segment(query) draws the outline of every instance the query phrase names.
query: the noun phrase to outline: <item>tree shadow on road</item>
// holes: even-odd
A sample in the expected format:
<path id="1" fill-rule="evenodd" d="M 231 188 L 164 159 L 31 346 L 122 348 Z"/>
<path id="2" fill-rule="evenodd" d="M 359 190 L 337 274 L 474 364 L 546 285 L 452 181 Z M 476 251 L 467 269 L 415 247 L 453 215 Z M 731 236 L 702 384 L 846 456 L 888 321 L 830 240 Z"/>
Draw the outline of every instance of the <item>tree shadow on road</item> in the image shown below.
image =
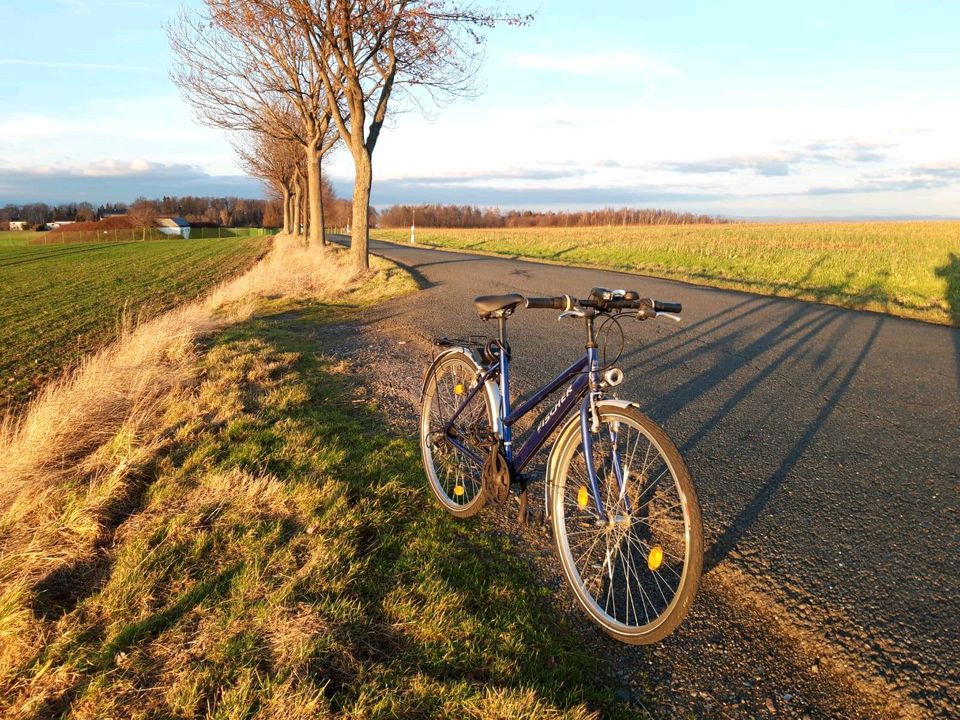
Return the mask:
<path id="1" fill-rule="evenodd" d="M 766 507 L 808 451 L 850 387 L 873 348 L 887 317 L 861 314 L 831 306 L 791 303 L 780 299 L 750 296 L 687 327 L 681 338 L 668 334 L 627 354 L 638 356 L 636 365 L 644 371 L 644 382 L 658 389 L 643 406 L 656 418 L 665 421 L 691 406 L 687 413 L 698 417 L 692 432 L 682 444 L 681 451 L 689 457 L 709 435 L 727 443 L 734 437 L 745 446 L 761 442 L 768 469 L 758 463 L 747 470 L 746 493 L 733 502 L 733 515 L 708 551 L 704 567 L 709 571 L 724 559 L 765 512 Z M 665 388 L 678 365 L 698 367 L 670 389 Z M 879 274 L 874 284 L 862 290 L 873 299 L 881 299 L 884 276 Z M 711 487 L 705 496 L 720 492 L 719 487 Z M 747 427 L 736 415 L 750 417 Z M 696 413 L 696 406 L 707 410 L 705 415 Z M 728 487 L 724 504 L 731 505 Z M 743 453 L 734 450 L 730 460 Z M 710 358 L 704 370 L 704 358 Z"/>
<path id="2" fill-rule="evenodd" d="M 842 375 L 839 381 L 834 385 L 830 394 L 822 404 L 818 413 L 806 426 L 803 432 L 782 460 L 781 464 L 756 492 L 754 496 L 732 521 L 706 553 L 704 567 L 708 572 L 725 558 L 759 517 L 768 503 L 809 447 L 837 406 L 871 351 L 884 323 L 884 318 L 876 318 L 868 338 L 853 361 L 844 369 L 840 366 L 833 368 L 832 376 Z M 718 411 L 717 418 L 726 412 L 725 406 Z M 738 400 L 735 395 L 727 404 L 735 404 Z M 829 379 L 819 384 L 822 389 Z M 750 391 L 747 387 L 737 394 Z M 703 436 L 699 433 L 695 439 Z"/>
<path id="3" fill-rule="evenodd" d="M 946 283 L 946 299 L 952 324 L 957 329 L 953 336 L 957 366 L 957 381 L 960 386 L 960 255 L 951 252 L 945 265 L 935 269 L 936 275 L 945 279 Z"/>
<path id="4" fill-rule="evenodd" d="M 945 279 L 947 285 L 946 292 L 946 298 L 952 323 L 956 327 L 960 327 L 960 255 L 950 252 L 947 263 L 942 267 L 934 269 L 936 275 Z"/>

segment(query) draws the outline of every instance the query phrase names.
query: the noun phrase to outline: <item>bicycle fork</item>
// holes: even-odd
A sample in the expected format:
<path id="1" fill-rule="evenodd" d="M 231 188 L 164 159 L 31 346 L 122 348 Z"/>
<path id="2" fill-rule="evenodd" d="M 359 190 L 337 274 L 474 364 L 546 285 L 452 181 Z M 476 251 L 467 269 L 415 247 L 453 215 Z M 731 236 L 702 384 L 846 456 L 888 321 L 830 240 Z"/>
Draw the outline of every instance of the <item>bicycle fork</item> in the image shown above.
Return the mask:
<path id="1" fill-rule="evenodd" d="M 598 521 L 602 523 L 607 516 L 600 488 L 601 481 L 596 472 L 593 453 L 593 432 L 599 436 L 602 429 L 597 404 L 600 394 L 598 387 L 596 364 L 596 351 L 592 349 L 590 388 L 581 405 L 580 412 L 580 425 L 586 469 L 598 516 Z M 610 427 L 610 463 L 617 485 L 617 501 L 624 503 L 626 514 L 630 513 L 630 504 L 626 492 L 626 483 L 618 447 L 618 430 Z"/>
<path id="2" fill-rule="evenodd" d="M 606 513 L 600 487 L 601 481 L 596 471 L 593 454 L 593 426 L 599 425 L 598 413 L 589 395 L 582 403 L 580 413 L 580 422 L 586 468 L 589 482 L 600 522 L 606 517 Z M 617 499 L 625 502 L 627 514 L 630 512 L 629 499 L 626 495 L 626 485 L 620 457 L 617 446 L 618 432 L 611 428 L 610 433 L 611 455 L 609 459 L 617 485 Z M 597 418 L 591 423 L 591 415 Z"/>

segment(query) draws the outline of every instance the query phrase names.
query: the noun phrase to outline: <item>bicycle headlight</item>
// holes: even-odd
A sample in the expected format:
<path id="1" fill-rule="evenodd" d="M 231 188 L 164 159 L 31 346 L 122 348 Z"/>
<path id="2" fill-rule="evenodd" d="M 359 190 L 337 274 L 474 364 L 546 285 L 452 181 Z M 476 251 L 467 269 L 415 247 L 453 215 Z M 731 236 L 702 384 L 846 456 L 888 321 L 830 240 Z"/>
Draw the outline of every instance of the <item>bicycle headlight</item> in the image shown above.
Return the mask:
<path id="1" fill-rule="evenodd" d="M 623 382 L 624 378 L 624 374 L 622 370 L 618 368 L 610 368 L 604 372 L 603 377 L 607 385 L 611 387 L 617 386 Z"/>

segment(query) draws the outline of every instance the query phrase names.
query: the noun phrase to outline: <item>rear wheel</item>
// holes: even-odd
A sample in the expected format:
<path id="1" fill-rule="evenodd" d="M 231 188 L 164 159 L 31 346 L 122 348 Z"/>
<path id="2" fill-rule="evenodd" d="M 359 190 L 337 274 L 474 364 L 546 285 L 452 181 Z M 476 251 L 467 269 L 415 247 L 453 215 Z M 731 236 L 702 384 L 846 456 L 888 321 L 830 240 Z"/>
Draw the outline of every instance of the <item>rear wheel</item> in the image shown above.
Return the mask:
<path id="1" fill-rule="evenodd" d="M 601 516 L 588 476 L 578 416 L 560 436 L 551 481 L 553 530 L 565 576 L 587 614 L 614 638 L 633 645 L 657 642 L 675 629 L 685 616 L 696 593 L 702 568 L 703 538 L 700 509 L 689 472 L 677 449 L 661 428 L 634 407 L 607 407 L 600 410 L 599 432 L 591 433 L 593 462 L 603 511 Z"/>
<path id="2" fill-rule="evenodd" d="M 481 510 L 486 500 L 482 480 L 482 462 L 487 452 L 480 441 L 492 436 L 492 409 L 486 393 L 481 387 L 451 427 L 450 435 L 473 455 L 473 459 L 450 441 L 443 431 L 478 380 L 481 371 L 472 357 L 460 351 L 442 356 L 430 370 L 425 382 L 421 407 L 420 440 L 423 463 L 430 489 L 444 508 L 454 515 L 460 517 L 473 516 Z"/>

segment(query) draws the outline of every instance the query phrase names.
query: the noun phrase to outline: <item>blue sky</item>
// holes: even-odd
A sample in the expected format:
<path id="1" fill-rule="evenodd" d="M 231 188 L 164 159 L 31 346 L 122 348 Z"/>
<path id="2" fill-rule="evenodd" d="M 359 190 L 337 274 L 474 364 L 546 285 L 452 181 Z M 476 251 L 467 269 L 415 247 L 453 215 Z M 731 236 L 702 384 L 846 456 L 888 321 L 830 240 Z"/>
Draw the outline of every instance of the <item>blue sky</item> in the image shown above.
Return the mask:
<path id="1" fill-rule="evenodd" d="M 426 116 L 412 109 L 396 116 L 376 149 L 374 202 L 453 202 L 505 207 L 651 206 L 753 217 L 960 216 L 960 3 L 949 1 L 771 3 L 767 2 L 585 2 L 538 0 L 507 3 L 510 9 L 539 11 L 530 28 L 501 28 L 490 34 L 480 96 L 457 101 Z M 163 28 L 176 11 L 176 3 L 156 0 L 0 0 L 0 202 L 89 200 L 95 202 L 168 194 L 261 194 L 260 184 L 242 175 L 221 132 L 198 126 L 167 76 L 171 61 Z M 351 162 L 343 153 L 332 160 L 328 172 L 342 192 L 350 192 Z"/>

